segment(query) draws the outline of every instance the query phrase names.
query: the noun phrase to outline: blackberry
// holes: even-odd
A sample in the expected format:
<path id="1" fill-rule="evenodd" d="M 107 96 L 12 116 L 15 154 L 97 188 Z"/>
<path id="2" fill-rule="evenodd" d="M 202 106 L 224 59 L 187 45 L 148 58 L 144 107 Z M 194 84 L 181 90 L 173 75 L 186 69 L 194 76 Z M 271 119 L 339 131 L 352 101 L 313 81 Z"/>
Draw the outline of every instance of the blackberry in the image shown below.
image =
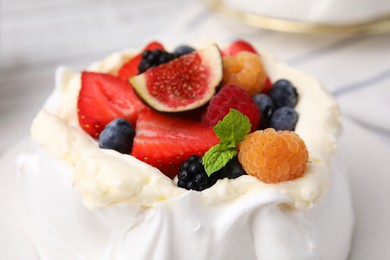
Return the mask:
<path id="1" fill-rule="evenodd" d="M 269 127 L 270 123 L 270 119 L 275 108 L 274 104 L 270 96 L 269 96 L 265 94 L 261 93 L 254 96 L 253 95 L 253 99 L 257 106 L 261 112 L 261 117 L 259 127 L 259 129 L 265 129 Z"/>
<path id="2" fill-rule="evenodd" d="M 181 165 L 179 174 L 178 175 L 178 180 L 177 185 L 188 190 L 192 190 L 201 191 L 210 187 L 215 183 L 213 179 L 208 177 L 203 166 L 201 157 L 194 155 L 192 155 Z"/>
<path id="3" fill-rule="evenodd" d="M 220 170 L 214 173 L 209 177 L 206 173 L 203 166 L 201 157 L 195 155 L 191 155 L 181 166 L 180 171 L 178 175 L 178 180 L 177 185 L 188 190 L 192 190 L 201 191 L 206 189 L 212 186 L 220 179 L 226 178 L 233 179 L 237 178 L 242 175 L 246 174 L 238 160 L 238 157 L 236 156 L 226 164 L 226 166 Z"/>
<path id="4" fill-rule="evenodd" d="M 99 147 L 105 149 L 112 149 L 124 154 L 128 154 L 132 151 L 133 141 L 135 134 L 135 130 L 133 126 L 130 122 L 124 119 L 121 118 L 113 120 L 108 124 L 107 124 L 105 128 L 101 133 L 99 137 Z"/>
<path id="5" fill-rule="evenodd" d="M 162 50 L 144 50 L 142 54 L 142 58 L 140 62 L 138 67 L 139 71 L 139 75 L 140 74 L 152 67 L 156 67 L 157 66 L 168 62 L 179 57 L 179 55 L 170 53 Z"/>
<path id="6" fill-rule="evenodd" d="M 297 104 L 298 98 L 298 94 L 296 88 L 294 87 L 290 81 L 283 79 L 276 81 L 273 85 L 270 91 L 270 95 L 277 109 L 284 106 L 293 107 Z"/>

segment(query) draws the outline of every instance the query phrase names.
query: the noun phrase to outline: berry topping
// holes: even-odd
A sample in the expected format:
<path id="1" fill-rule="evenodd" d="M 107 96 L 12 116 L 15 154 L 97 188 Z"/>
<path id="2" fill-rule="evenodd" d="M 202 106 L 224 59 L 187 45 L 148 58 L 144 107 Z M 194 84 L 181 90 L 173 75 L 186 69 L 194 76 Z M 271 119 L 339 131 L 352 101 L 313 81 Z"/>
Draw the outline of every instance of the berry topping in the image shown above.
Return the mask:
<path id="1" fill-rule="evenodd" d="M 285 106 L 291 107 L 295 107 L 297 103 L 298 99 L 298 94 L 296 88 L 292 85 L 290 81 L 283 79 L 276 81 L 273 85 L 270 91 L 270 95 L 273 100 L 276 107 L 277 108 Z"/>
<path id="2" fill-rule="evenodd" d="M 214 94 L 217 87 L 222 79 L 222 62 L 220 52 L 216 45 L 212 45 L 208 47 L 187 55 L 182 56 L 169 62 L 150 69 L 140 75 L 130 78 L 132 84 L 139 95 L 149 106 L 156 110 L 164 112 L 175 112 L 191 110 L 200 107 L 209 101 Z"/>
<path id="3" fill-rule="evenodd" d="M 143 51 L 142 56 L 141 62 L 140 62 L 138 67 L 139 73 L 142 73 L 149 69 L 149 68 L 158 66 L 159 65 L 166 63 L 178 57 L 178 55 L 172 54 L 168 52 L 161 50 L 147 50 Z"/>
<path id="4" fill-rule="evenodd" d="M 179 174 L 178 175 L 178 181 L 177 183 L 178 187 L 184 188 L 188 190 L 192 190 L 201 191 L 210 187 L 215 183 L 215 179 L 209 177 L 206 173 L 203 165 L 202 164 L 202 160 L 200 156 L 192 155 L 181 165 Z"/>
<path id="5" fill-rule="evenodd" d="M 223 69 L 224 73 L 223 82 L 225 84 L 230 83 L 234 84 L 243 89 L 250 95 L 252 96 L 262 91 L 265 86 L 267 75 L 263 66 L 260 56 L 256 54 L 246 51 L 240 51 L 237 55 L 233 56 L 229 56 L 223 57 Z"/>
<path id="6" fill-rule="evenodd" d="M 89 135 L 95 138 L 99 137 L 99 148 L 112 149 L 124 154 L 130 154 L 140 160 L 158 169 L 168 177 L 178 176 L 177 186 L 190 190 L 201 191 L 210 187 L 223 178 L 234 179 L 246 174 L 258 177 L 262 181 L 268 183 L 276 183 L 297 178 L 303 175 L 308 161 L 308 151 L 302 139 L 294 132 L 298 119 L 298 115 L 294 108 L 298 101 L 298 92 L 289 80 L 281 79 L 272 84 L 265 70 L 261 58 L 253 47 L 245 41 L 239 40 L 225 48 L 223 59 L 217 44 L 198 50 L 186 45 L 179 46 L 171 53 L 165 51 L 163 46 L 157 42 L 150 43 L 141 52 L 130 59 L 118 72 L 118 77 L 109 74 L 89 72 L 83 72 L 81 76 L 81 86 L 77 104 L 79 124 Z M 159 112 L 182 112 L 174 114 L 164 114 Z"/>
<path id="7" fill-rule="evenodd" d="M 128 121 L 124 119 L 120 118 L 114 120 L 107 124 L 105 128 L 101 133 L 99 137 L 99 147 L 105 149 L 112 149 L 124 154 L 129 154 L 131 151 L 135 134 L 135 130 L 132 124 Z"/>
<path id="8" fill-rule="evenodd" d="M 239 111 L 248 117 L 250 122 L 252 126 L 252 131 L 256 130 L 259 124 L 261 115 L 259 109 L 249 95 L 242 89 L 232 84 L 229 84 L 221 88 L 221 89 L 211 100 L 208 106 L 207 110 L 202 117 L 202 121 L 210 126 L 214 126 L 221 120 L 229 113 L 230 109 L 235 109 Z"/>
<path id="9" fill-rule="evenodd" d="M 294 131 L 299 117 L 298 113 L 293 108 L 285 106 L 285 107 L 278 108 L 272 115 L 270 122 L 270 127 L 274 128 L 276 130 L 285 130 Z"/>
<path id="10" fill-rule="evenodd" d="M 241 163 L 238 160 L 238 156 L 235 156 L 229 161 L 227 163 L 222 169 L 212 174 L 211 177 L 219 179 L 223 179 L 226 178 L 231 179 L 235 179 L 243 175 L 246 175 L 246 173 L 242 167 Z"/>
<path id="11" fill-rule="evenodd" d="M 253 99 L 259 109 L 261 113 L 261 118 L 259 126 L 259 129 L 265 129 L 269 127 L 270 123 L 270 119 L 272 114 L 274 110 L 274 105 L 272 100 L 268 95 L 260 93 L 254 96 Z"/>
<path id="12" fill-rule="evenodd" d="M 134 143 L 132 153 L 133 156 L 159 169 L 169 177 L 173 178 L 179 171 L 179 166 L 190 156 L 194 154 L 201 156 L 211 147 L 220 141 L 215 134 L 213 129 L 199 122 L 192 120 L 160 114 L 151 110 L 145 110 L 139 115 L 136 126 L 136 135 L 134 139 Z"/>
<path id="13" fill-rule="evenodd" d="M 304 142 L 295 132 L 285 131 L 276 131 L 271 128 L 264 130 L 265 131 L 260 130 L 250 134 L 240 143 L 238 157 L 240 162 L 247 173 L 258 178 L 262 181 L 268 183 L 277 183 L 283 181 L 291 180 L 299 177 L 303 175 L 308 161 L 308 152 Z"/>
<path id="14" fill-rule="evenodd" d="M 140 73 L 139 72 L 138 68 L 142 58 L 142 52 L 133 57 L 127 62 L 122 66 L 118 72 L 118 76 L 123 79 L 128 81 L 128 78 L 136 75 Z M 164 50 L 164 47 L 158 42 L 150 42 L 143 50 L 143 51 L 148 50 Z"/>
<path id="15" fill-rule="evenodd" d="M 195 51 L 195 49 L 187 45 L 182 45 L 175 48 L 175 49 L 173 53 L 179 56 L 180 56 L 191 53 Z"/>
<path id="16" fill-rule="evenodd" d="M 202 158 L 196 155 L 192 155 L 181 165 L 179 174 L 178 175 L 178 180 L 177 185 L 188 190 L 192 190 L 201 191 L 206 189 L 214 185 L 217 181 L 217 180 L 226 178 L 231 179 L 235 179 L 241 176 L 246 174 L 238 160 L 238 157 L 236 156 L 228 162 L 223 168 L 209 176 L 206 172 L 202 162 Z"/>
<path id="17" fill-rule="evenodd" d="M 79 123 L 83 130 L 93 137 L 97 138 L 106 125 L 113 120 L 117 118 L 123 118 L 134 124 L 138 115 L 141 110 L 145 109 L 145 107 L 135 94 L 131 85 L 122 79 L 108 74 L 89 72 L 83 72 L 81 76 L 81 88 L 79 94 L 77 106 Z"/>
<path id="18" fill-rule="evenodd" d="M 242 51 L 247 51 L 252 53 L 257 54 L 257 52 L 253 46 L 247 42 L 242 40 L 237 40 L 231 44 L 223 50 L 223 56 L 234 56 L 238 53 Z"/>

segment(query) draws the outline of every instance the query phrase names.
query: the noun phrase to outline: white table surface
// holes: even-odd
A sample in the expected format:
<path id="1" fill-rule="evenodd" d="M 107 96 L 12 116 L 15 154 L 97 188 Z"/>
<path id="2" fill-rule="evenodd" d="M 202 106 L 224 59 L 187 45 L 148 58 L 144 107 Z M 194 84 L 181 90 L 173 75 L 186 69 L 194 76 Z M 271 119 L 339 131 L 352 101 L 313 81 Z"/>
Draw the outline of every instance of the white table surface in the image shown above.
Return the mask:
<path id="1" fill-rule="evenodd" d="M 390 154 L 384 155 L 382 151 L 390 151 L 390 34 L 372 35 L 300 35 L 267 31 L 245 26 L 227 18 L 214 15 L 198 0 L 167 0 L 163 1 L 153 0 L 146 1 L 106 0 L 1 0 L 0 10 L 0 155 L 21 138 L 28 135 L 31 121 L 52 89 L 54 82 L 54 72 L 57 66 L 61 64 L 80 70 L 90 64 L 119 49 L 142 46 L 155 38 L 167 45 L 174 46 L 183 43 L 215 40 L 226 43 L 238 38 L 243 38 L 273 53 L 282 61 L 294 67 L 318 77 L 335 96 L 339 102 L 344 117 L 362 133 L 363 141 L 355 140 L 369 145 L 373 143 L 380 144 L 381 155 L 377 149 L 358 150 L 356 154 L 363 158 L 366 153 L 368 161 L 375 162 L 375 168 L 383 169 L 390 175 L 385 157 L 390 158 Z M 378 253 L 390 260 L 390 249 L 383 246 Z M 352 254 L 351 259 L 365 259 L 360 256 Z M 358 212 L 357 220 L 363 216 L 365 212 Z M 382 203 L 389 205 L 389 195 Z M 352 186 L 352 192 L 362 191 Z M 390 226 L 390 215 L 385 225 Z M 362 185 L 356 182 L 351 181 L 352 185 Z M 356 193 L 356 198 L 360 199 L 362 195 Z M 381 185 L 390 188 L 390 183 Z M 371 255 L 368 248 L 366 256 Z"/>

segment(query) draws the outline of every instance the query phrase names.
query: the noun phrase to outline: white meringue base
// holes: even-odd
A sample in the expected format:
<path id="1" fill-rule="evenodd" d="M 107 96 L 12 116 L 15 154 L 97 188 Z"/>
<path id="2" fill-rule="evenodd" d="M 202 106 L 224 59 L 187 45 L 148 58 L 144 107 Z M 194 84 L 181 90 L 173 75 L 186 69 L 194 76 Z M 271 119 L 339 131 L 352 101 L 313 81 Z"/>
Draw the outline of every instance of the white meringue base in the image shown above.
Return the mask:
<path id="1" fill-rule="evenodd" d="M 126 203 L 89 210 L 85 207 L 81 195 L 73 186 L 73 176 L 72 167 L 63 161 L 59 160 L 39 147 L 36 154 L 20 156 L 18 168 L 25 200 L 27 227 L 36 247 L 40 259 L 214 259 L 324 259 L 341 260 L 347 258 L 349 251 L 354 219 L 347 179 L 344 170 L 334 158 L 333 163 L 332 182 L 327 194 L 308 211 L 297 210 L 288 206 L 289 198 L 278 193 L 272 194 L 272 190 L 250 193 L 224 204 L 212 205 L 195 191 L 189 191 L 169 200 L 158 202 L 150 207 L 140 206 L 133 203 Z"/>

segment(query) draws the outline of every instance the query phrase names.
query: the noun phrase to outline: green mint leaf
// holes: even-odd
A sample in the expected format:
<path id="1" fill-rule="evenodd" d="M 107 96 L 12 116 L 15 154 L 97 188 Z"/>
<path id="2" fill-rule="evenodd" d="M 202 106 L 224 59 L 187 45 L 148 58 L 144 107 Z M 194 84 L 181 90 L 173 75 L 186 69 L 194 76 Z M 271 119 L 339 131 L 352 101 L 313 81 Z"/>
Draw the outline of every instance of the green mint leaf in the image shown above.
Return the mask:
<path id="1" fill-rule="evenodd" d="M 232 159 L 237 153 L 237 149 L 234 147 L 229 148 L 225 149 L 220 145 L 222 144 L 217 144 L 209 149 L 205 154 L 202 159 L 203 164 L 205 168 L 205 170 L 208 176 L 224 167 L 228 161 Z"/>
<path id="2" fill-rule="evenodd" d="M 231 108 L 230 111 L 214 128 L 214 132 L 220 138 L 220 143 L 210 148 L 205 154 L 202 158 L 203 165 L 208 176 L 224 167 L 237 153 L 237 144 L 242 141 L 249 132 L 250 132 L 251 126 L 250 122 L 247 116 L 244 115 L 237 110 Z"/>
<path id="3" fill-rule="evenodd" d="M 231 148 L 236 148 L 236 144 L 237 145 L 235 141 L 234 140 L 231 140 L 227 141 L 223 141 L 218 144 L 220 145 L 222 150 L 228 149 Z"/>
<path id="4" fill-rule="evenodd" d="M 228 147 L 234 147 L 245 138 L 246 135 L 250 132 L 251 128 L 251 124 L 247 116 L 244 115 L 237 110 L 233 109 L 230 109 L 230 112 L 214 127 L 214 131 L 221 141 L 221 143 L 226 143 L 223 145 L 228 145 Z"/>

